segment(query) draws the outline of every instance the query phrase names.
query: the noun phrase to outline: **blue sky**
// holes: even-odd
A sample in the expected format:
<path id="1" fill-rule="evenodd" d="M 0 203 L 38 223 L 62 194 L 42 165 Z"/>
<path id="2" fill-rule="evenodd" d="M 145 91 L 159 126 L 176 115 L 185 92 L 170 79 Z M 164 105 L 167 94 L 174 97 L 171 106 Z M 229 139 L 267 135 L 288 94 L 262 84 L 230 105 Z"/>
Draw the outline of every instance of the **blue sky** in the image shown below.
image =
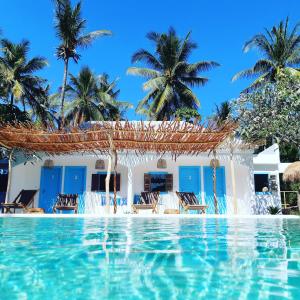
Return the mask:
<path id="1" fill-rule="evenodd" d="M 82 51 L 82 58 L 78 65 L 71 63 L 69 71 L 73 74 L 77 74 L 81 66 L 88 65 L 97 74 L 105 72 L 113 78 L 119 77 L 119 86 L 121 90 L 120 100 L 128 101 L 136 105 L 143 96 L 144 92 L 141 87 L 143 79 L 133 76 L 126 75 L 126 69 L 131 66 L 131 55 L 140 48 L 154 49 L 144 36 L 150 31 L 165 32 L 171 25 L 175 28 L 180 36 L 184 36 L 188 31 L 192 31 L 192 39 L 198 44 L 198 48 L 191 57 L 190 61 L 205 60 L 213 60 L 219 62 L 222 66 L 206 74 L 211 79 L 205 87 L 194 89 L 201 102 L 200 113 L 203 117 L 211 114 L 217 104 L 223 101 L 237 97 L 239 93 L 247 84 L 246 80 L 232 83 L 231 78 L 236 72 L 251 66 L 259 56 L 258 52 L 242 53 L 242 45 L 254 35 L 273 25 L 288 16 L 292 26 L 300 19 L 300 0 L 259 0 L 243 1 L 239 0 L 226 1 L 218 0 L 213 1 L 191 0 L 186 1 L 168 0 L 122 0 L 109 1 L 95 0 L 83 0 L 83 15 L 87 20 L 87 30 L 108 29 L 113 30 L 113 36 L 99 39 L 89 49 Z M 54 92 L 62 83 L 63 62 L 57 60 L 54 54 L 55 48 L 58 43 L 53 26 L 54 22 L 53 1 L 49 0 L 1 0 L 0 27 L 5 37 L 17 42 L 25 38 L 31 42 L 31 55 L 42 55 L 48 59 L 50 65 L 40 74 L 48 79 Z M 141 119 L 132 109 L 126 116 L 130 119 Z"/>

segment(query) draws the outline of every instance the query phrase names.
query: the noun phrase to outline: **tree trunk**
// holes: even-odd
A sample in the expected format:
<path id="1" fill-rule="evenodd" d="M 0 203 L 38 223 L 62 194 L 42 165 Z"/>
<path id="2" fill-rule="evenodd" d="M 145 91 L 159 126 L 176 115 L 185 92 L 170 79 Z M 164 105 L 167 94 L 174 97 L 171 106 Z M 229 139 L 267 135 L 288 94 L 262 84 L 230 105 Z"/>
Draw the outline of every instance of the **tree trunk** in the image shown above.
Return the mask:
<path id="1" fill-rule="evenodd" d="M 65 60 L 64 69 L 63 82 L 62 86 L 61 95 L 61 117 L 60 128 L 61 130 L 64 126 L 64 121 L 65 123 L 64 116 L 64 106 L 65 92 L 67 80 L 68 70 L 68 59 Z"/>
<path id="2" fill-rule="evenodd" d="M 114 214 L 118 213 L 117 212 L 117 173 L 116 169 L 117 165 L 117 153 L 114 149 L 113 155 L 114 153 L 114 197 L 113 201 L 114 205 Z"/>
<path id="3" fill-rule="evenodd" d="M 231 176 L 232 182 L 233 198 L 234 214 L 237 214 L 238 209 L 237 206 L 236 190 L 236 186 L 235 173 L 233 159 L 233 149 L 231 146 L 230 153 L 230 160 Z"/>
<path id="4" fill-rule="evenodd" d="M 218 207 L 217 194 L 216 179 L 217 181 L 216 174 L 216 163 L 214 163 L 213 170 L 213 188 L 214 200 L 215 214 L 218 214 Z M 216 162 L 216 152 L 214 149 L 213 153 L 215 162 Z"/>
<path id="5" fill-rule="evenodd" d="M 6 190 L 5 203 L 8 203 L 10 190 L 11 182 L 12 165 L 12 161 L 13 153 L 14 149 L 12 149 L 9 155 L 8 166 L 8 177 L 7 186 Z"/>
<path id="6" fill-rule="evenodd" d="M 112 156 L 111 152 L 109 153 L 108 162 L 107 173 L 105 181 L 106 199 L 106 213 L 109 214 L 110 212 L 110 195 L 109 186 L 111 174 L 112 160 Z"/>

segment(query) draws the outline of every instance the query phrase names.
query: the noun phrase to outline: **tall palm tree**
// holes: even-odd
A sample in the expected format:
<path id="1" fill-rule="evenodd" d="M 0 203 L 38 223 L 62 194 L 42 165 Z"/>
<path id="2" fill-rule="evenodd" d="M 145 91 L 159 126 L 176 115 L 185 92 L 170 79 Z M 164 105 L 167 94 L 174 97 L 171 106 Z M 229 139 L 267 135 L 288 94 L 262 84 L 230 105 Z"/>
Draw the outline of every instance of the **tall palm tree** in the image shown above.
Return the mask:
<path id="1" fill-rule="evenodd" d="M 34 73 L 44 68 L 47 64 L 46 59 L 38 56 L 28 60 L 29 42 L 25 40 L 19 43 L 14 43 L 6 39 L 0 41 L 2 54 L 0 57 L 0 76 L 2 95 L 2 97 L 10 104 L 11 110 L 17 101 L 21 101 L 24 109 L 26 104 L 27 104 L 33 108 L 39 104 L 39 98 L 42 94 L 43 85 L 45 84 L 46 80 L 38 76 L 34 75 Z"/>
<path id="2" fill-rule="evenodd" d="M 77 53 L 78 48 L 85 48 L 91 44 L 98 37 L 113 34 L 108 30 L 101 30 L 85 33 L 86 21 L 81 15 L 81 2 L 78 2 L 73 8 L 70 0 L 56 0 L 55 18 L 56 22 L 55 29 L 60 42 L 59 46 L 57 47 L 56 54 L 58 58 L 64 60 L 64 70 L 62 87 L 61 92 L 61 126 L 64 126 L 64 108 L 65 90 L 67 82 L 68 70 L 68 65 L 71 58 L 77 63 L 81 56 Z"/>
<path id="3" fill-rule="evenodd" d="M 244 92 L 250 91 L 268 82 L 273 82 L 276 80 L 276 76 L 281 73 L 285 69 L 290 69 L 292 72 L 299 71 L 300 59 L 300 36 L 299 34 L 300 22 L 291 30 L 289 30 L 289 21 L 288 17 L 285 21 L 281 21 L 278 26 L 274 26 L 271 31 L 265 29 L 265 34 L 261 33 L 256 35 L 243 46 L 243 51 L 247 52 L 255 47 L 263 54 L 263 58 L 258 60 L 252 68 L 240 72 L 235 75 L 232 80 L 234 81 L 241 78 L 257 78 L 249 87 L 244 90 Z"/>
<path id="4" fill-rule="evenodd" d="M 220 65 L 213 61 L 200 61 L 193 63 L 189 63 L 188 59 L 193 50 L 197 48 L 196 44 L 190 40 L 190 31 L 184 39 L 180 39 L 173 28 L 170 28 L 168 32 L 162 34 L 154 32 L 148 33 L 146 37 L 155 44 L 155 50 L 153 54 L 143 48 L 132 55 L 132 63 L 140 62 L 144 63 L 147 67 L 132 67 L 127 70 L 129 74 L 142 76 L 148 79 L 143 85 L 144 90 L 149 92 L 139 103 L 136 111 L 140 113 L 147 113 L 148 117 L 158 120 L 165 118 L 169 119 L 173 116 L 177 109 L 184 106 L 188 108 L 195 108 L 199 107 L 200 103 L 197 97 L 190 88 L 197 86 L 202 86 L 206 84 L 208 79 L 198 75 L 202 71 L 206 71 Z"/>
<path id="5" fill-rule="evenodd" d="M 119 109 L 127 102 L 118 102 L 116 99 L 119 93 L 119 90 L 114 90 L 116 86 L 116 82 L 109 83 L 109 78 L 107 74 L 102 75 L 98 77 L 87 67 L 83 67 L 80 71 L 78 77 L 76 77 L 70 74 L 70 83 L 66 88 L 67 97 L 70 101 L 68 101 L 66 118 L 74 127 L 88 121 L 101 120 L 110 120 L 114 117 L 117 118 L 120 114 Z"/>

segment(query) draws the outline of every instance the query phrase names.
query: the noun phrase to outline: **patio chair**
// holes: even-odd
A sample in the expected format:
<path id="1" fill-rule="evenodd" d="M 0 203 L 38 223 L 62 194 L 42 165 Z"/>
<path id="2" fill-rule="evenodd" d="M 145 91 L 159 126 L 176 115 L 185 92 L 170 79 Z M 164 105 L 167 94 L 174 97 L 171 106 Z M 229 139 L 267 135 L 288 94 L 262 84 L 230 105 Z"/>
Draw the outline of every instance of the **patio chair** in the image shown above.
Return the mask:
<path id="1" fill-rule="evenodd" d="M 157 206 L 159 199 L 159 191 L 155 192 L 142 192 L 138 203 L 137 204 L 133 204 L 132 207 L 134 213 L 138 213 L 139 210 L 144 210 L 151 209 L 152 211 L 152 213 L 158 213 Z"/>
<path id="2" fill-rule="evenodd" d="M 201 205 L 195 194 L 192 192 L 176 192 L 177 197 L 178 195 L 179 201 L 185 211 L 194 210 L 201 211 L 204 215 L 208 206 L 206 205 Z"/>
<path id="3" fill-rule="evenodd" d="M 31 204 L 32 204 L 33 207 L 34 197 L 38 190 L 21 190 L 20 192 L 14 200 L 13 202 L 3 203 L 0 205 L 2 208 L 3 213 L 12 213 L 12 209 L 13 211 L 14 214 L 15 212 L 15 210 L 18 209 L 23 209 L 23 211 L 26 211 Z"/>
<path id="4" fill-rule="evenodd" d="M 56 213 L 57 210 L 63 211 L 64 210 L 74 210 L 74 213 L 78 214 L 78 194 L 59 194 L 57 198 L 57 200 L 53 207 L 53 213 Z"/>

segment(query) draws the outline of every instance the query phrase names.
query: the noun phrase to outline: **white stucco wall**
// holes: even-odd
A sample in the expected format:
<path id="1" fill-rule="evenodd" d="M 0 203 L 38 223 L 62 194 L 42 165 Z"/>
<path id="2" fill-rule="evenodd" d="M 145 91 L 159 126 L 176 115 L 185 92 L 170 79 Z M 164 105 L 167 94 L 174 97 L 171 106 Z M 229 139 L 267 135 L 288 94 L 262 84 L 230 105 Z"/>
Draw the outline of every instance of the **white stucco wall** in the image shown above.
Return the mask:
<path id="1" fill-rule="evenodd" d="M 253 159 L 254 163 L 254 174 L 268 174 L 269 176 L 274 175 L 276 176 L 276 182 L 278 187 L 277 191 L 272 191 L 272 193 L 261 194 L 257 193 L 255 196 L 255 200 L 254 213 L 257 214 L 268 214 L 268 207 L 271 206 L 281 207 L 280 188 L 279 176 L 280 170 L 280 155 L 279 148 L 278 144 L 273 144 L 273 145 L 256 155 L 255 155 Z"/>
<path id="2" fill-rule="evenodd" d="M 132 194 L 139 194 L 144 188 L 144 173 L 159 171 L 164 171 L 173 174 L 173 191 L 166 194 L 162 194 L 159 208 L 159 210 L 162 214 L 165 208 L 178 208 L 178 199 L 174 193 L 179 190 L 179 166 L 208 166 L 212 157 L 207 154 L 196 156 L 181 156 L 175 161 L 168 156 L 164 156 L 167 161 L 167 169 L 157 169 L 157 161 L 158 157 L 155 155 L 150 155 L 138 158 L 132 155 L 125 155 L 119 154 L 119 163 L 116 171 L 121 174 L 121 187 L 117 197 L 126 198 L 128 191 L 128 167 L 132 169 Z M 253 186 L 253 172 L 252 155 L 248 152 L 244 153 L 235 154 L 233 159 L 236 181 L 236 192 L 238 211 L 239 214 L 251 214 L 253 211 L 254 193 Z M 95 155 L 78 155 L 74 156 L 62 156 L 52 158 L 55 166 L 87 166 L 86 187 L 86 213 L 100 213 L 104 212 L 104 207 L 94 203 L 99 203 L 99 194 L 91 193 L 91 174 L 106 170 L 95 170 L 95 161 L 100 158 Z M 33 164 L 29 163 L 23 164 L 13 167 L 10 195 L 10 199 L 14 199 L 21 189 L 40 189 L 40 180 L 41 168 L 46 158 Z M 227 214 L 233 214 L 233 196 L 232 181 L 229 157 L 229 153 L 220 153 L 218 157 L 221 166 L 225 166 L 226 186 Z M 118 209 L 122 213 L 130 211 L 130 205 Z M 38 207 L 39 193 L 35 198 L 35 206 Z M 203 181 L 203 169 L 201 168 L 202 189 L 204 191 Z M 206 203 L 203 191 L 202 196 L 203 203 Z M 63 183 L 64 181 L 64 167 L 63 169 Z M 107 167 L 107 159 L 105 163 Z"/>

